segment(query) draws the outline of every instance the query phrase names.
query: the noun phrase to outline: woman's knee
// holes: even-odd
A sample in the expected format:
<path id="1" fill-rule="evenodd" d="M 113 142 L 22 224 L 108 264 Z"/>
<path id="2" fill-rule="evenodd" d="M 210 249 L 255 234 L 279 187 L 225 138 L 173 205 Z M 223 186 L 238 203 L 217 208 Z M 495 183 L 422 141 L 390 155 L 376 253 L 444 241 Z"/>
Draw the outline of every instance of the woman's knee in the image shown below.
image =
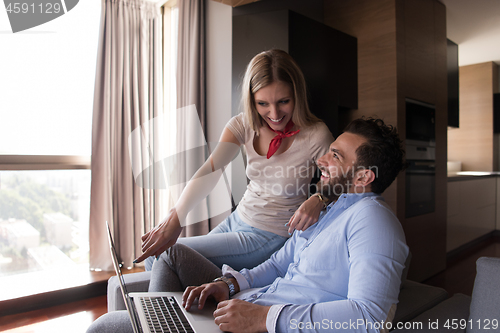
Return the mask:
<path id="1" fill-rule="evenodd" d="M 170 268 L 175 269 L 180 263 L 193 260 L 196 256 L 201 256 L 199 253 L 187 246 L 182 244 L 177 243 L 162 253 L 159 258 L 159 261 L 169 266 Z M 158 263 L 155 263 L 156 266 Z"/>

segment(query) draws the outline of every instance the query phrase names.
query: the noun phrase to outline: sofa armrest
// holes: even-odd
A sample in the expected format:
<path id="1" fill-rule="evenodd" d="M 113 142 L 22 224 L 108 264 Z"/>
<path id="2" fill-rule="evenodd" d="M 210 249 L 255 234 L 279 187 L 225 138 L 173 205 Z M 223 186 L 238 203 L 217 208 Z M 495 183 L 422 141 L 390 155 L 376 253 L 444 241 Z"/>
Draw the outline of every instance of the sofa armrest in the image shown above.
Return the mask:
<path id="1" fill-rule="evenodd" d="M 123 275 L 124 281 L 128 292 L 147 292 L 151 275 L 151 271 L 144 271 L 146 272 L 132 273 Z M 108 308 L 108 312 L 119 310 L 125 310 L 125 304 L 121 293 L 120 288 L 119 282 L 117 277 L 113 276 L 108 280 L 107 295 Z"/>
<path id="2" fill-rule="evenodd" d="M 465 327 L 460 327 L 460 322 L 462 319 L 462 325 L 467 325 L 467 321 L 469 316 L 469 310 L 471 299 L 471 297 L 463 294 L 455 294 L 454 296 L 442 302 L 431 309 L 419 315 L 409 322 L 399 324 L 402 329 L 395 329 L 392 333 L 452 333 L 465 332 Z M 393 327 L 398 328 L 394 324 Z"/>
<path id="3" fill-rule="evenodd" d="M 475 278 L 470 309 L 470 320 L 475 324 L 467 330 L 468 333 L 483 332 L 500 332 L 498 328 L 500 300 L 500 258 L 482 257 L 477 260 L 477 273 Z M 495 319 L 497 320 L 495 325 L 492 324 Z"/>

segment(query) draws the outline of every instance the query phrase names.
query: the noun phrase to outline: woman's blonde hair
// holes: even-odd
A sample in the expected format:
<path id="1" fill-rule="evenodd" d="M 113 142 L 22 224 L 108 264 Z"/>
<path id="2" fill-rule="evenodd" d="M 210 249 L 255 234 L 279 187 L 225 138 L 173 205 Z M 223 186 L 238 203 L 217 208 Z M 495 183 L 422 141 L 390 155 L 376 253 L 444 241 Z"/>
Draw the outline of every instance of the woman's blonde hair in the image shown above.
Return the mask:
<path id="1" fill-rule="evenodd" d="M 320 121 L 309 109 L 307 99 L 306 83 L 302 72 L 296 63 L 290 55 L 284 51 L 277 49 L 272 49 L 258 54 L 248 64 L 242 84 L 242 102 L 245 115 L 252 129 L 258 134 L 261 126 L 263 126 L 263 121 L 256 108 L 254 98 L 254 94 L 259 90 L 274 82 L 279 81 L 289 84 L 293 90 L 295 105 L 292 117 L 293 122 L 300 128 L 312 125 L 314 123 Z"/>

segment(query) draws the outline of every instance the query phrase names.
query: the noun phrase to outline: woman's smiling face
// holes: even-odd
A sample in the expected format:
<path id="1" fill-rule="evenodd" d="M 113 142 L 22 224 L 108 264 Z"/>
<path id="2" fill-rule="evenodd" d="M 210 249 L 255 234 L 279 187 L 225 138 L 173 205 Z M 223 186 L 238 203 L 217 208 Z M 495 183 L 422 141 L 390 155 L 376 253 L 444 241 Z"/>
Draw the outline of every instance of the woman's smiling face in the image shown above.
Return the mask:
<path id="1" fill-rule="evenodd" d="M 257 111 L 264 121 L 274 130 L 279 131 L 283 131 L 288 123 L 292 118 L 294 108 L 295 104 L 293 91 L 290 85 L 281 81 L 276 81 L 260 89 L 254 93 L 254 100 Z"/>

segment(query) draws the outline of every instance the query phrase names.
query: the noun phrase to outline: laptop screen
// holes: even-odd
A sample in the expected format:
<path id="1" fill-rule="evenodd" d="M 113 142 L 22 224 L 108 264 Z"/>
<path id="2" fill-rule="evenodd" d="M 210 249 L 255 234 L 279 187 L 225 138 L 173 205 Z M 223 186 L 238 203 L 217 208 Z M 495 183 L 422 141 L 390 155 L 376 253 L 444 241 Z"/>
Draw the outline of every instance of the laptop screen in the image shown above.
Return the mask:
<path id="1" fill-rule="evenodd" d="M 116 274 L 119 281 L 120 287 L 126 308 L 129 314 L 135 333 L 141 332 L 138 327 L 138 323 L 135 311 L 133 311 L 132 306 L 132 302 L 128 294 L 121 270 L 118 260 L 110 228 L 108 223 L 106 220 L 106 226 L 108 233 L 108 237 L 110 248 L 111 255 Z"/>

